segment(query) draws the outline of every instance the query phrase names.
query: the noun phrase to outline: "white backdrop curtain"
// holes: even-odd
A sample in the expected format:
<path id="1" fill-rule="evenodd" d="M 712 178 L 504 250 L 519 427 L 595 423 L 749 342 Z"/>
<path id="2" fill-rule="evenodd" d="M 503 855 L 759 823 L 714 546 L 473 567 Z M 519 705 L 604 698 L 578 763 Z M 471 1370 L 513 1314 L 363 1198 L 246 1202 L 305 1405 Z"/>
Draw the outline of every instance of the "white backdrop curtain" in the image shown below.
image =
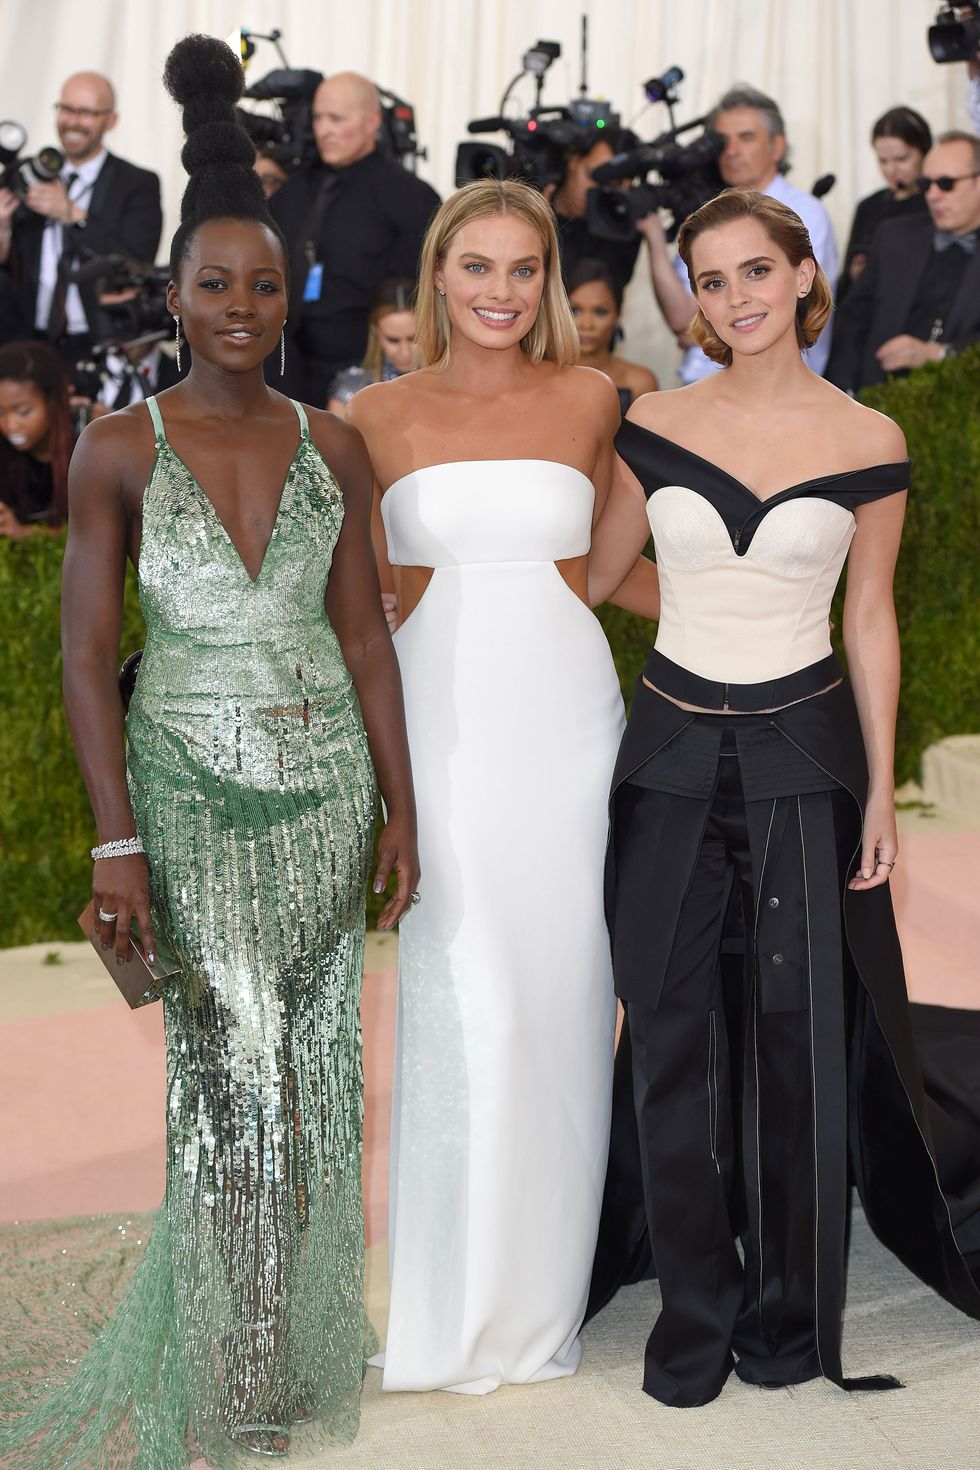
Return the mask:
<path id="1" fill-rule="evenodd" d="M 172 42 L 191 30 L 225 36 L 238 24 L 263 32 L 278 26 L 290 64 L 323 70 L 358 69 L 413 103 L 428 156 L 418 169 L 444 195 L 453 187 L 454 153 L 469 118 L 496 113 L 503 88 L 519 68 L 521 54 L 538 38 L 560 41 L 563 54 L 549 74 L 543 100 L 557 104 L 578 92 L 580 15 L 588 14 L 590 31 L 589 93 L 606 98 L 648 138 L 668 125 L 663 105 L 643 111 L 642 81 L 676 63 L 685 71 L 680 118 L 701 114 L 735 80 L 749 81 L 775 97 L 783 108 L 793 155 L 792 180 L 803 188 L 830 171 L 838 181 L 826 200 L 842 246 L 856 200 L 880 184 L 868 138 L 873 119 L 900 102 L 921 110 L 936 131 L 965 124 L 965 67 L 933 64 L 924 34 L 936 11 L 930 0 L 570 0 L 119 0 L 0 0 L 0 118 L 16 118 L 28 128 L 33 149 L 55 139 L 52 106 L 65 75 L 84 68 L 106 73 L 118 89 L 119 124 L 107 141 L 114 151 L 161 174 L 165 209 L 163 255 L 177 220 L 182 181 L 178 116 L 159 83 L 163 62 Z M 656 317 L 642 255 L 628 300 L 626 354 L 650 362 L 669 386 L 676 353 Z M 278 63 L 273 48 L 260 42 L 248 76 L 254 81 Z M 533 92 L 527 80 L 516 95 L 528 103 Z"/>

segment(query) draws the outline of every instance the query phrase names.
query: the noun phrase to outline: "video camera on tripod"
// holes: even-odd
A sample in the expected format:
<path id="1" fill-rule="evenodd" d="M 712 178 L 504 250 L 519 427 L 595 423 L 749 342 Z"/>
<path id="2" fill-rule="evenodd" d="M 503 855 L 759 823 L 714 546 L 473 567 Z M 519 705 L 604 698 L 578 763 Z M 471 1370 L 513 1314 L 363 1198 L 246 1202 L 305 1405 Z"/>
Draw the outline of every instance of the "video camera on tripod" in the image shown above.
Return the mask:
<path id="1" fill-rule="evenodd" d="M 589 229 L 597 236 L 618 240 L 629 240 L 641 218 L 660 208 L 670 212 L 672 219 L 666 230 L 667 239 L 672 242 L 686 217 L 725 187 L 716 162 L 725 144 L 719 133 L 706 130 L 688 144 L 677 142 L 681 135 L 707 122 L 704 116 L 676 126 L 673 111 L 678 99 L 675 89 L 685 75 L 676 65 L 659 77 L 652 78 L 643 84 L 647 101 L 667 104 L 671 127 L 652 141 L 619 154 L 593 171 L 592 177 L 598 187 L 590 190 L 587 199 Z M 632 178 L 641 181 L 627 188 L 609 186 Z M 647 175 L 653 171 L 660 175 L 658 182 L 646 183 Z"/>
<path id="2" fill-rule="evenodd" d="M 318 155 L 312 125 L 313 96 L 324 77 L 320 71 L 290 68 L 280 43 L 282 32 L 276 28 L 265 34 L 241 26 L 228 37 L 228 43 L 247 67 L 255 52 L 255 41 L 264 40 L 274 45 L 283 65 L 244 89 L 243 98 L 272 105 L 272 111 L 262 112 L 243 107 L 237 109 L 238 119 L 256 145 L 268 151 L 286 170 L 318 162 Z M 418 158 L 427 158 L 427 151 L 418 144 L 414 108 L 392 92 L 378 87 L 382 119 L 380 141 L 384 151 L 414 172 Z"/>
<path id="3" fill-rule="evenodd" d="M 497 116 L 471 120 L 467 130 L 472 134 L 505 132 L 511 140 L 511 149 L 488 143 L 459 143 L 456 158 L 456 187 L 481 178 L 521 178 L 540 190 L 561 183 L 567 167 L 567 148 L 586 137 L 597 143 L 606 133 L 617 137 L 621 121 L 608 102 L 587 97 L 583 81 L 582 95 L 565 105 L 542 107 L 541 98 L 545 74 L 561 53 L 560 43 L 540 40 L 522 57 L 522 69 L 506 87 Z M 536 101 L 525 117 L 506 116 L 505 109 L 515 85 L 528 75 L 536 80 Z"/>

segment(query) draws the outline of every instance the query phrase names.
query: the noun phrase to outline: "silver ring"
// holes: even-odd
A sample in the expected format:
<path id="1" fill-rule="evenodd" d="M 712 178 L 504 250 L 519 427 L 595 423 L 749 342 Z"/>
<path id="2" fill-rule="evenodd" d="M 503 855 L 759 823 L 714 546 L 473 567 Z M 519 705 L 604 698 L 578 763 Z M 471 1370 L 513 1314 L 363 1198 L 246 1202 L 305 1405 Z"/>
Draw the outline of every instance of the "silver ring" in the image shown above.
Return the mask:
<path id="1" fill-rule="evenodd" d="M 884 860 L 879 859 L 878 861 L 881 865 L 888 866 L 892 870 L 896 864 L 897 860 L 892 862 L 888 862 Z"/>
<path id="2" fill-rule="evenodd" d="M 99 920 L 103 922 L 112 922 L 118 919 L 118 912 L 108 913 L 100 907 L 98 911 Z"/>
<path id="3" fill-rule="evenodd" d="M 411 901 L 413 905 L 418 905 L 421 901 L 421 895 L 418 891 L 414 891 L 411 896 Z"/>

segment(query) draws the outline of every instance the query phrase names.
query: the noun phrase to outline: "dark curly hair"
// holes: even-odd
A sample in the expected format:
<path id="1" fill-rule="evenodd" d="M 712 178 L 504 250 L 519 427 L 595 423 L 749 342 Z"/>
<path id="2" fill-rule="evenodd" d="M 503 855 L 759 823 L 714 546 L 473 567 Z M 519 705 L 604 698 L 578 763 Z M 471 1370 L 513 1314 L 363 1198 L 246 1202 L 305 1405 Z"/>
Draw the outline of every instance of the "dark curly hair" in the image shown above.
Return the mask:
<path id="1" fill-rule="evenodd" d="M 44 398 L 49 414 L 49 445 L 52 483 L 52 499 L 47 518 L 48 525 L 61 526 L 68 517 L 68 470 L 74 439 L 69 397 L 69 382 L 57 354 L 51 346 L 41 341 L 8 342 L 0 348 L 0 379 L 29 384 Z M 23 521 L 36 510 L 30 501 L 28 456 L 0 435 L 0 498 L 9 505 L 19 520 Z"/>
<path id="2" fill-rule="evenodd" d="M 244 89 L 244 70 L 228 44 L 209 36 L 194 34 L 185 37 L 171 49 L 162 75 L 166 89 L 182 109 L 186 140 L 180 158 L 189 177 L 181 202 L 181 223 L 171 244 L 170 267 L 172 280 L 177 280 L 196 231 L 207 221 L 220 218 L 256 222 L 266 227 L 280 243 L 288 272 L 288 248 L 281 232 L 269 214 L 260 179 L 254 171 L 255 147 L 245 130 L 236 120 L 236 105 Z"/>

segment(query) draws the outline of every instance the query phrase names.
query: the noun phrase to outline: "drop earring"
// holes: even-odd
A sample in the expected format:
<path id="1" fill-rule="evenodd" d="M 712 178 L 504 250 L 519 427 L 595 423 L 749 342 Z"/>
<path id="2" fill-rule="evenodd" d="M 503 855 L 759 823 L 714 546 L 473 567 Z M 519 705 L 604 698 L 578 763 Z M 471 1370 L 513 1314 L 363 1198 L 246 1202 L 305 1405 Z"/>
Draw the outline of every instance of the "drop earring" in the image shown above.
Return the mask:
<path id="1" fill-rule="evenodd" d="M 285 339 L 284 334 L 285 322 L 284 320 L 280 343 L 280 376 L 284 376 L 285 368 Z"/>
<path id="2" fill-rule="evenodd" d="M 181 320 L 179 315 L 175 316 L 176 334 L 175 338 L 176 350 L 176 365 L 179 373 L 181 370 Z"/>

